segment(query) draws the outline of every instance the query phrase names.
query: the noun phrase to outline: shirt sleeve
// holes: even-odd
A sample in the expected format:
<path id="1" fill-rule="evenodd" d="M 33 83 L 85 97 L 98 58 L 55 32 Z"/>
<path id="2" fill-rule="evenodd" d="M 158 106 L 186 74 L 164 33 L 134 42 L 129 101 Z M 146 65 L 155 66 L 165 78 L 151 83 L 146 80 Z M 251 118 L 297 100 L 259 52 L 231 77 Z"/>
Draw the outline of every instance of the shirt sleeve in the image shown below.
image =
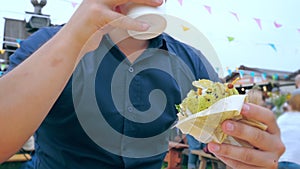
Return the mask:
<path id="1" fill-rule="evenodd" d="M 196 77 L 199 79 L 208 79 L 215 82 L 221 82 L 221 80 L 212 65 L 208 60 L 202 53 L 202 52 L 194 48 L 192 48 L 194 52 L 194 56 L 195 54 L 198 59 L 195 59 L 194 62 L 196 69 L 197 67 L 196 73 Z"/>
<path id="2" fill-rule="evenodd" d="M 201 79 L 208 79 L 212 81 L 219 82 L 221 81 L 217 73 L 210 62 L 208 60 L 203 54 L 201 51 L 189 45 L 179 41 L 172 38 L 168 35 L 164 33 L 164 37 L 166 40 L 168 45 L 167 46 L 169 52 L 173 53 L 181 58 L 189 67 L 193 73 L 195 77 L 196 80 Z"/>
<path id="3" fill-rule="evenodd" d="M 38 30 L 38 31 L 34 33 L 26 39 L 22 41 L 21 40 L 20 46 L 9 58 L 9 66 L 6 72 L 4 73 L 7 73 L 12 70 L 18 65 L 21 63 L 39 48 L 46 42 L 56 33 L 58 32 L 59 28 L 60 27 L 45 27 L 47 28 L 42 28 Z"/>

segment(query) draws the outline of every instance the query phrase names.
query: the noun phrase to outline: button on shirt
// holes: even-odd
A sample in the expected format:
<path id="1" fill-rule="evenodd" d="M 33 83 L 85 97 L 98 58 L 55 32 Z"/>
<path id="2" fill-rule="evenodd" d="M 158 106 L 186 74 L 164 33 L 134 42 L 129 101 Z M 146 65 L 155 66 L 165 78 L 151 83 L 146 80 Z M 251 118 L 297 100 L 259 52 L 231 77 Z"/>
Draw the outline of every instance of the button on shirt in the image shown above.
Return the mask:
<path id="1" fill-rule="evenodd" d="M 133 73 L 134 71 L 133 67 L 130 66 L 128 70 L 129 72 Z"/>
<path id="2" fill-rule="evenodd" d="M 109 36 L 104 36 L 98 48 L 84 56 L 76 68 L 71 78 L 53 107 L 35 134 L 37 159 L 35 164 L 37 168 L 48 169 L 84 168 L 125 169 L 160 169 L 168 147 L 168 136 L 169 130 L 177 119 L 175 105 L 180 103 L 192 87 L 191 82 L 196 79 L 204 78 L 219 81 L 218 76 L 203 55 L 197 50 L 172 38 L 168 34 L 163 34 L 151 40 L 148 48 L 132 63 L 127 60 L 125 56 L 111 40 Z M 42 28 L 26 40 L 21 43 L 21 47 L 10 57 L 10 70 L 19 64 L 55 34 L 62 27 Z"/>

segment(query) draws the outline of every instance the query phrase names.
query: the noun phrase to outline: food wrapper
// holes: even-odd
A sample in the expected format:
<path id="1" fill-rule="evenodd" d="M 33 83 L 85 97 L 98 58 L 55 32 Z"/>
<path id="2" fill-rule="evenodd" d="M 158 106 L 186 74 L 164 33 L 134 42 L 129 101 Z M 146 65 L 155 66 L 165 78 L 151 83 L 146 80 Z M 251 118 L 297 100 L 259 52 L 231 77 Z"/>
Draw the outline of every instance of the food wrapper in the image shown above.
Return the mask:
<path id="1" fill-rule="evenodd" d="M 201 107 L 200 104 L 208 104 L 204 102 L 196 96 L 194 97 L 191 90 L 187 97 L 181 105 L 181 109 L 179 109 L 178 117 L 178 121 L 175 126 L 181 130 L 185 134 L 189 134 L 199 141 L 203 143 L 213 142 L 222 143 L 227 143 L 229 144 L 247 147 L 252 147 L 250 144 L 242 140 L 226 135 L 222 130 L 221 126 L 222 122 L 228 119 L 239 121 L 266 131 L 267 126 L 259 122 L 252 120 L 244 118 L 240 113 L 242 109 L 243 104 L 247 101 L 247 96 L 236 93 L 229 95 L 222 94 L 225 98 L 218 99 L 213 103 L 203 110 L 199 112 L 191 112 L 186 105 L 185 102 L 189 104 L 192 110 L 195 106 L 199 109 Z M 197 98 L 199 106 L 198 104 L 190 98 Z M 225 89 L 220 89 L 224 92 L 228 91 Z M 212 94 L 217 91 L 212 89 Z M 203 90 L 209 86 L 203 87 Z M 203 94 L 200 94 L 202 98 Z M 220 85 L 220 83 L 217 84 Z"/>

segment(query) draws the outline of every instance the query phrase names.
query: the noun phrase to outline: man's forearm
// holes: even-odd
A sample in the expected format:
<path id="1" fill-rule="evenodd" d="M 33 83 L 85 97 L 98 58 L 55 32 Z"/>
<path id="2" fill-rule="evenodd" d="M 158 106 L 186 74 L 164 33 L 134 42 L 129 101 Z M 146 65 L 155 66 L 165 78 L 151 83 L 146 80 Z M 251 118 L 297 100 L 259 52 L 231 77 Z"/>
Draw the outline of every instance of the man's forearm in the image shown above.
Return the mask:
<path id="1" fill-rule="evenodd" d="M 80 52 L 84 43 L 84 42 L 74 40 L 74 39 L 66 26 L 26 60 L 0 79 L 0 93 L 3 95 L 0 98 L 0 135 L 0 145 L 5 145 L 0 147 L 0 163 L 19 149 L 30 136 L 31 136 L 41 123 L 60 94 L 71 75 L 78 61 Z"/>

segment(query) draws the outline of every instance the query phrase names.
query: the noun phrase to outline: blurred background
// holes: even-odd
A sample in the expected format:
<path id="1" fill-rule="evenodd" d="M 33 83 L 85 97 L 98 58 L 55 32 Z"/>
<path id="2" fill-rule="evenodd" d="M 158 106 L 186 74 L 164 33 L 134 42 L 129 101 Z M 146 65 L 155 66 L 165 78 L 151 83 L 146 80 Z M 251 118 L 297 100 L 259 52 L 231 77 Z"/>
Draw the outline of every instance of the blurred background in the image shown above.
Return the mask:
<path id="1" fill-rule="evenodd" d="M 169 0 L 167 3 L 166 18 L 168 19 L 168 24 L 166 32 L 187 43 L 201 50 L 204 54 L 211 62 L 221 78 L 227 82 L 240 78 L 236 85 L 241 91 L 245 91 L 249 88 L 258 85 L 263 89 L 271 92 L 273 88 L 280 87 L 284 91 L 290 91 L 294 86 L 294 77 L 299 71 L 300 46 L 300 20 L 297 14 L 300 1 L 296 0 L 283 1 L 265 0 L 240 1 L 230 0 L 223 1 L 217 0 L 200 0 L 196 1 L 186 0 Z M 20 46 L 20 42 L 41 27 L 59 25 L 67 22 L 70 17 L 80 4 L 82 0 L 53 0 L 49 1 L 45 0 L 11 0 L 7 1 L 3 0 L 0 6 L 0 51 L 1 71 L 3 72 L 9 64 L 8 61 L 9 56 Z"/>

